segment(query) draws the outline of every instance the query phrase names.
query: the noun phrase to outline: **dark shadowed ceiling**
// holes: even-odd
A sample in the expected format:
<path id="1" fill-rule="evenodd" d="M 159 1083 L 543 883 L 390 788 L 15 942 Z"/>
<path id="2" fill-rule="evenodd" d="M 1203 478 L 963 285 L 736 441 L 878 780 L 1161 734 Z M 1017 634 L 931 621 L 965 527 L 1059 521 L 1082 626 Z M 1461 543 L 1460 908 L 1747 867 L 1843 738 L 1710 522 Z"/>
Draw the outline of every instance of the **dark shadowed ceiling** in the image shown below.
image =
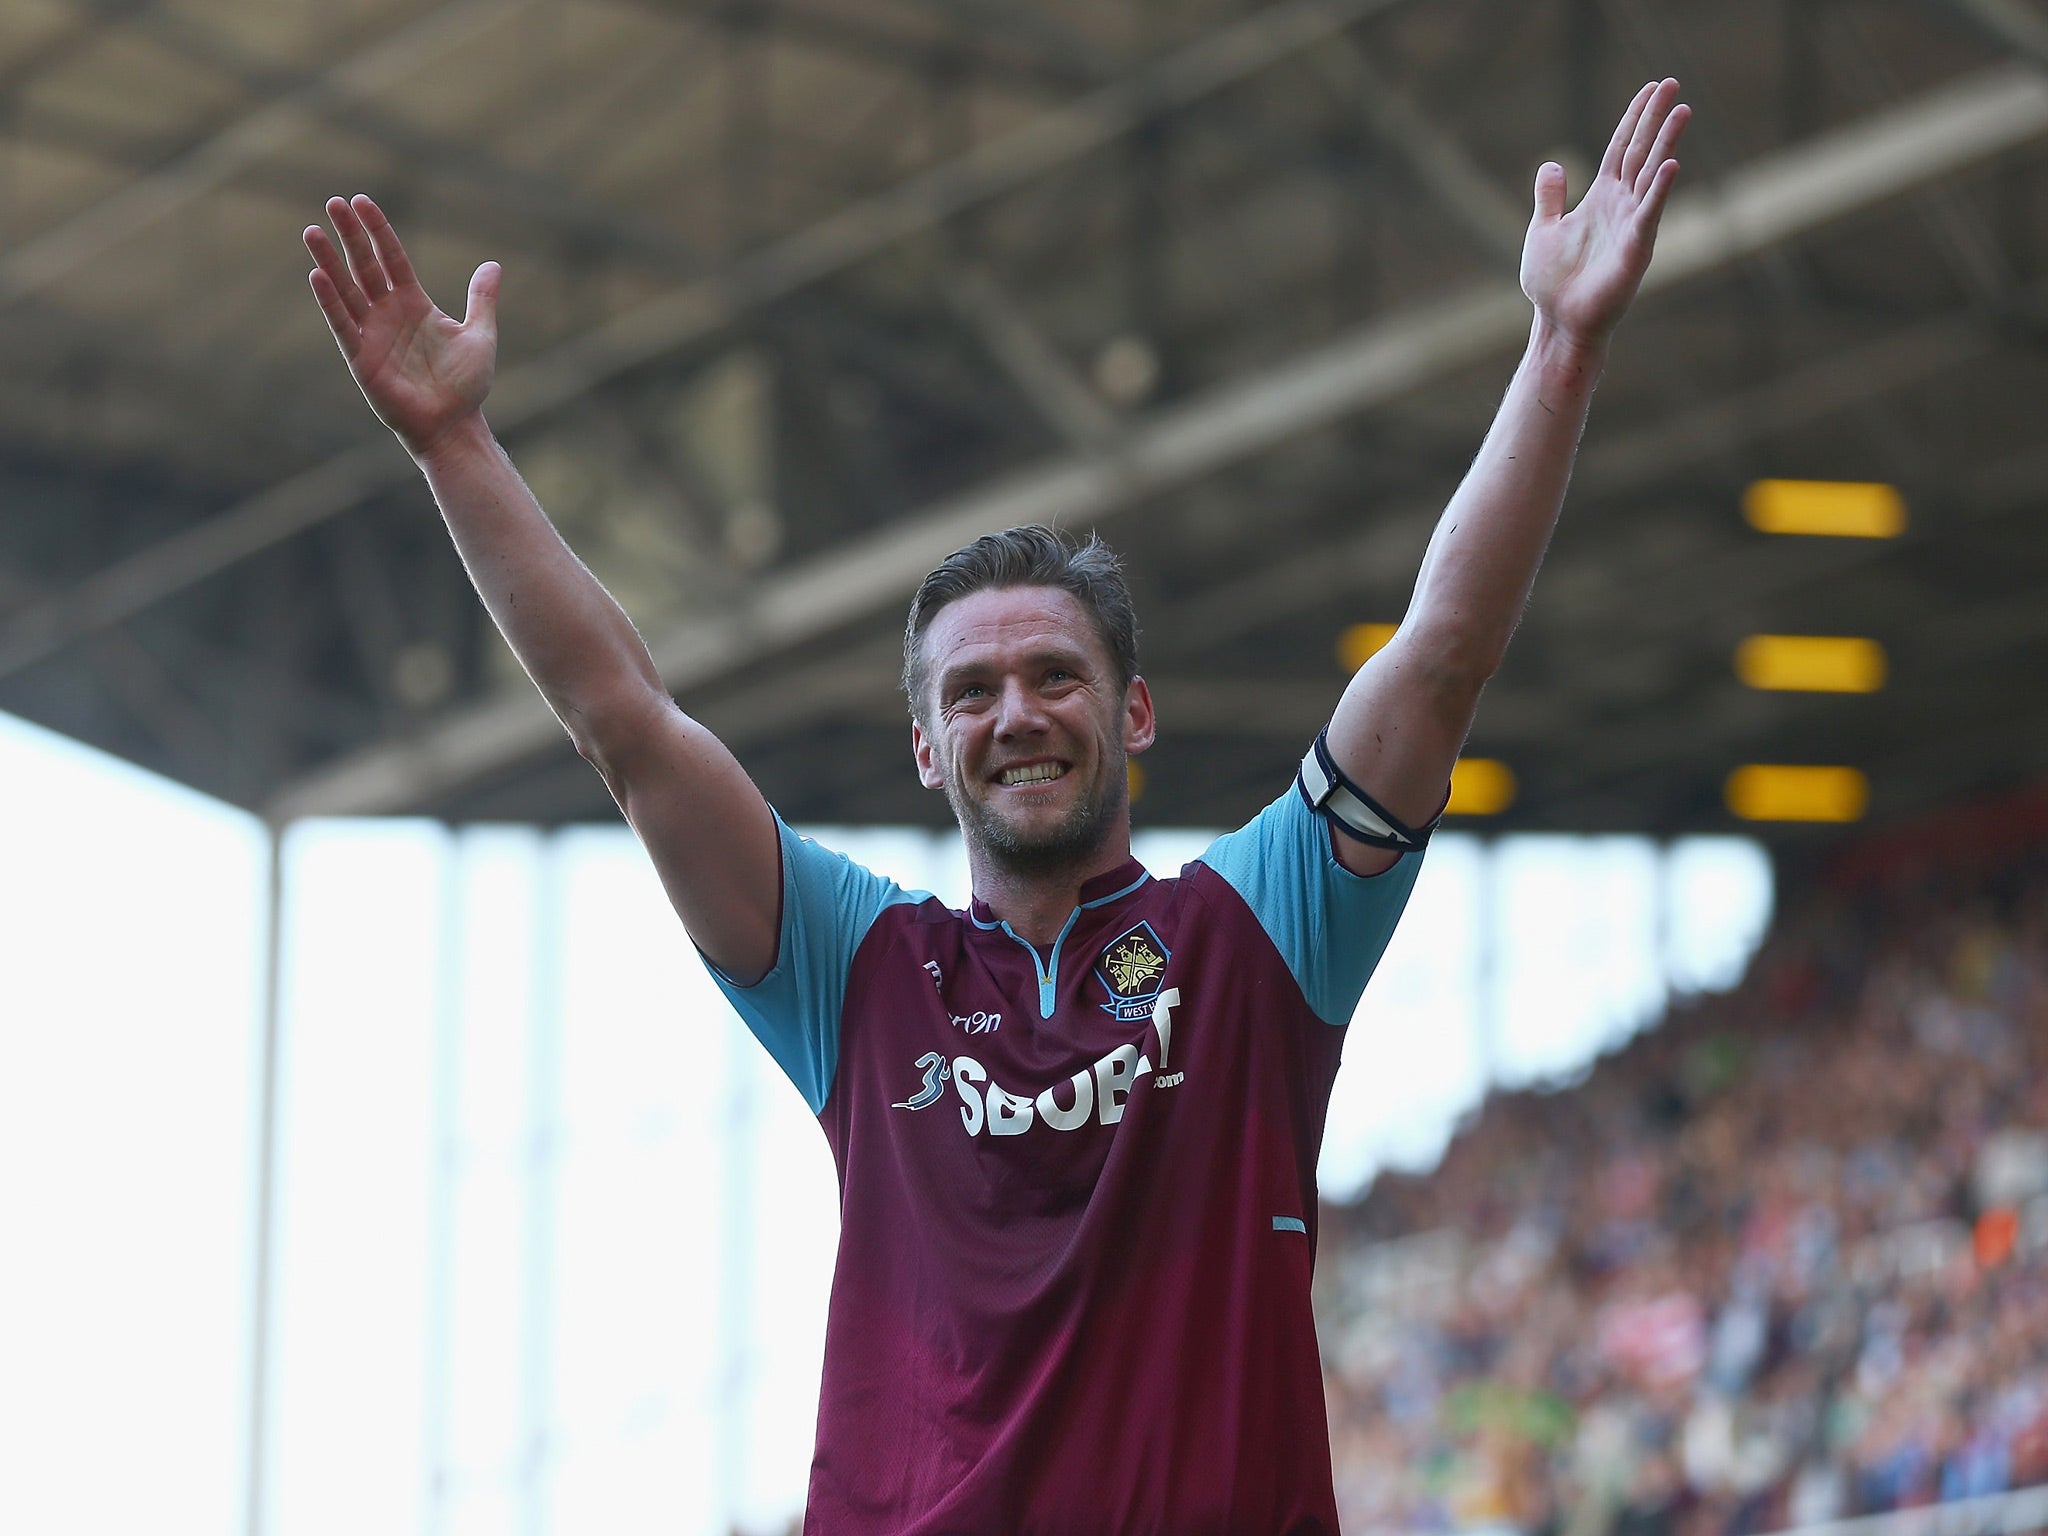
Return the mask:
<path id="1" fill-rule="evenodd" d="M 633 612 L 682 703 L 723 733 L 793 820 L 942 820 L 910 773 L 895 638 L 916 577 L 966 537 L 1020 520 L 1099 526 L 1129 556 L 1164 740 L 1148 761 L 1140 821 L 1223 823 L 1275 792 L 1343 685 L 1336 639 L 1350 623 L 1396 620 L 1433 518 L 1477 444 L 1528 323 L 1512 279 L 1534 166 L 1551 156 L 1582 177 L 1639 82 L 1675 73 L 1698 111 L 1656 269 L 1613 358 L 1557 542 L 1508 665 L 1483 704 L 1472 750 L 1511 764 L 1521 789 L 1501 828 L 1726 830 L 1722 782 L 1740 762 L 1847 763 L 1869 774 L 1877 819 L 2048 772 L 2048 390 L 2048 11 L 2032 0 L 989 0 L 9 0 L 0 31 L 0 706 L 264 813 L 392 812 L 555 821 L 611 816 L 609 803 L 490 633 L 408 462 L 357 398 L 306 290 L 298 232 L 332 192 L 371 191 L 395 217 L 432 292 L 453 306 L 477 261 L 504 262 L 503 360 L 489 415 L 569 539 Z M 1892 540 L 1767 537 L 1742 522 L 1741 493 L 1759 477 L 1885 480 L 1905 493 L 1908 531 Z M 1866 696 L 1753 693 L 1734 677 L 1732 650 L 1754 631 L 1875 637 L 1890 656 L 1889 686 Z"/>

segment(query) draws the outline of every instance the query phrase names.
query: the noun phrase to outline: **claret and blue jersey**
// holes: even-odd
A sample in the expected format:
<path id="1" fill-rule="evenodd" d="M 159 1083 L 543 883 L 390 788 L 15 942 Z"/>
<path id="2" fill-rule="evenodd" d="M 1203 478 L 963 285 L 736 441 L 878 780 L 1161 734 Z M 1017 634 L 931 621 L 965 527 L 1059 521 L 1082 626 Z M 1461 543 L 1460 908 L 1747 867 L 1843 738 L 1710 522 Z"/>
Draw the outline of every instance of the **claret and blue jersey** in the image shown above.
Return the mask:
<path id="1" fill-rule="evenodd" d="M 817 1111 L 838 1165 L 842 1219 L 806 1530 L 845 1533 L 1334 1533 L 1337 1528 L 1319 1362 L 1309 1298 L 1316 1225 L 1315 1165 L 1345 1025 L 1406 904 L 1420 856 L 1363 880 L 1335 862 L 1327 826 L 1292 787 L 1244 828 L 1220 838 L 1176 879 L 1153 879 L 1135 861 L 1090 882 L 1054 944 L 1029 944 L 978 903 L 958 913 L 781 829 L 783 911 L 777 966 L 755 986 L 719 985 Z"/>

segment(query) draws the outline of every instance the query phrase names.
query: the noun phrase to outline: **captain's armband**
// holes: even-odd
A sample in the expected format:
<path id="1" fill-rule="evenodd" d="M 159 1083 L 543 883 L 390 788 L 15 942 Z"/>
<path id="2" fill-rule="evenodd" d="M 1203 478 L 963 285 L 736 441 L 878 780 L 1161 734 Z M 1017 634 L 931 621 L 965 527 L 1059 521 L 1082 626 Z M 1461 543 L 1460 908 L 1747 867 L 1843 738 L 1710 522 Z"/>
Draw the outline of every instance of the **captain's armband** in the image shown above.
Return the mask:
<path id="1" fill-rule="evenodd" d="M 1341 771 L 1327 745 L 1327 727 L 1317 738 L 1301 764 L 1296 783 L 1308 804 L 1327 818 L 1340 832 L 1368 846 L 1403 853 L 1418 851 L 1425 847 L 1442 818 L 1442 810 L 1419 830 L 1401 822 Z"/>

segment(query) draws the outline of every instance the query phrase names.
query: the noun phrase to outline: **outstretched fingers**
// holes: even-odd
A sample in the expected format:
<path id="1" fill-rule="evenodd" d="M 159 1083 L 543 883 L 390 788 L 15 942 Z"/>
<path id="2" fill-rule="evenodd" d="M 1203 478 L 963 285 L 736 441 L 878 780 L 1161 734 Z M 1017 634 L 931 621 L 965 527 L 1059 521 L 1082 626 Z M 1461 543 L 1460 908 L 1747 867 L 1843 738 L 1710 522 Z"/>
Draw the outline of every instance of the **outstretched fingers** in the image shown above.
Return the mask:
<path id="1" fill-rule="evenodd" d="M 1650 93 L 1633 127 L 1618 170 L 1619 178 L 1625 186 L 1635 189 L 1645 164 L 1654 164 L 1652 146 L 1667 123 L 1676 101 L 1679 87 L 1676 80 L 1667 78 L 1648 87 Z"/>
<path id="2" fill-rule="evenodd" d="M 345 357 L 353 359 L 361 344 L 361 324 L 345 304 L 332 279 L 325 271 L 315 268 L 309 275 L 309 284 L 332 334 Z"/>
<path id="3" fill-rule="evenodd" d="M 324 229 L 316 225 L 307 227 L 303 235 L 304 242 L 315 263 L 309 282 L 331 329 L 346 354 L 351 355 L 360 340 L 361 325 L 369 310 L 368 300 L 351 277 L 345 263 Z"/>
<path id="4" fill-rule="evenodd" d="M 392 285 L 367 230 L 350 201 L 335 196 L 326 202 L 326 210 L 346 256 L 350 272 L 368 299 L 373 302 L 389 291 Z"/>
<path id="5" fill-rule="evenodd" d="M 351 314 L 359 321 L 368 314 L 369 300 L 351 275 L 348 265 L 325 230 L 316 224 L 304 230 L 304 242 L 318 269 L 328 277 Z"/>
<path id="6" fill-rule="evenodd" d="M 1654 238 L 1672 186 L 1675 182 L 1679 167 L 1676 159 L 1665 159 L 1656 167 L 1647 190 L 1636 212 L 1635 227 L 1638 237 L 1649 240 Z"/>
<path id="7" fill-rule="evenodd" d="M 1691 107 L 1681 102 L 1673 106 L 1665 117 L 1648 152 L 1631 185 L 1638 198 L 1646 197 L 1651 190 L 1653 181 L 1669 162 L 1691 116 Z"/>
<path id="8" fill-rule="evenodd" d="M 391 287 L 398 288 L 416 284 L 417 280 L 414 270 L 396 232 L 383 212 L 369 196 L 358 194 L 349 204 L 365 232 L 375 256 Z"/>
<path id="9" fill-rule="evenodd" d="M 1658 86 L 1658 82 L 1651 82 L 1639 90 L 1620 120 L 1600 163 L 1597 175 L 1620 175 L 1624 157 L 1639 124 Z"/>

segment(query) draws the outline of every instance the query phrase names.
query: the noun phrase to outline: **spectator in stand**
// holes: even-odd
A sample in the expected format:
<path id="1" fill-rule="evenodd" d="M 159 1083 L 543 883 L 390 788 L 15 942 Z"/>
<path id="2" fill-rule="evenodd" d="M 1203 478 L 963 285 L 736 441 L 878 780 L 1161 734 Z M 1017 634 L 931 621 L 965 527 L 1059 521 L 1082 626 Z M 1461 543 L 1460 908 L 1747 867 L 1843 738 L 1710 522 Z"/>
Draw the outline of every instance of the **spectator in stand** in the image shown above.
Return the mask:
<path id="1" fill-rule="evenodd" d="M 1320 1284 L 1340 1506 L 1349 1532 L 1513 1531 L 1571 1536 L 1738 1536 L 2048 1482 L 2048 859 L 2036 844 L 1969 865 L 1914 856 L 1817 895 L 1780 924 L 1739 989 L 1679 1007 L 1569 1091 L 1495 1096 L 1425 1178 L 1383 1177 L 1360 1206 L 1327 1212 Z"/>

